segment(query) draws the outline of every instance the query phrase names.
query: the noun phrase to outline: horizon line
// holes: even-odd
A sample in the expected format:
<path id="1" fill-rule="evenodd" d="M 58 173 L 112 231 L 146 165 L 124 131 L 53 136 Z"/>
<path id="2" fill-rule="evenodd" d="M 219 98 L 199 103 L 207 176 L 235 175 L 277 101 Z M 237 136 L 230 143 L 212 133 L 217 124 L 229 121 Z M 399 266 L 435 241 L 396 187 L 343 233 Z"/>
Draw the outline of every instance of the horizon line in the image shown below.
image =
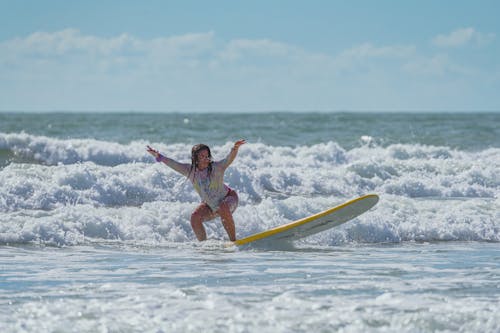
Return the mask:
<path id="1" fill-rule="evenodd" d="M 83 109 L 79 110 L 75 109 L 69 110 L 21 110 L 0 110 L 0 113 L 26 113 L 24 114 L 35 113 L 45 114 L 54 113 L 109 113 L 146 114 L 176 114 L 191 113 L 206 114 L 210 113 L 233 114 L 244 114 L 267 113 L 496 113 L 500 112 L 500 109 L 494 110 L 495 109 L 485 110 L 478 109 L 470 110 L 448 110 L 444 109 L 438 110 L 409 109 L 395 110 L 390 110 L 378 109 L 374 110 L 352 109 L 322 110 L 316 110 L 312 109 L 308 110 L 287 110 L 283 109 L 255 110 L 132 110 L 120 109 L 112 110 L 99 110 Z"/>

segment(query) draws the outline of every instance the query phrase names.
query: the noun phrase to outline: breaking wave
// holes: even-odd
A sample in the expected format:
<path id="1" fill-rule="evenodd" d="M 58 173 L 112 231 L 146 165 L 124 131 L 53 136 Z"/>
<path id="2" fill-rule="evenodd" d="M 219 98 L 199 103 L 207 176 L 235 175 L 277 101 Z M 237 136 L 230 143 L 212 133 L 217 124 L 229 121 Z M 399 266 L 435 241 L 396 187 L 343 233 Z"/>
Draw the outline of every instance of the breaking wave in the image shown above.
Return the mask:
<path id="1" fill-rule="evenodd" d="M 260 143 L 249 143 L 241 149 L 238 157 L 226 172 L 226 182 L 238 191 L 241 205 L 236 212 L 237 234 L 241 237 L 307 216 L 363 194 L 376 193 L 381 197 L 379 204 L 371 211 L 340 227 L 308 238 L 303 242 L 324 245 L 416 241 L 500 241 L 500 175 L 500 149 L 494 148 L 471 152 L 442 147 L 413 144 L 395 144 L 384 147 L 378 145 L 367 137 L 362 137 L 360 146 L 347 150 L 335 142 L 291 147 L 271 146 Z M 58 139 L 21 133 L 9 134 L 0 133 L 0 244 L 15 243 L 38 243 L 60 245 L 71 245 L 97 241 L 130 241 L 156 244 L 166 242 L 191 242 L 195 240 L 189 224 L 189 216 L 200 200 L 189 183 L 167 167 L 156 163 L 145 151 L 146 144 L 151 144 L 176 160 L 188 161 L 191 145 L 177 143 L 173 145 L 135 141 L 125 144 L 87 139 Z M 209 237 L 221 239 L 226 236 L 220 222 L 208 222 L 206 227 Z M 229 152 L 231 142 L 211 149 L 215 158 L 222 158 Z"/>

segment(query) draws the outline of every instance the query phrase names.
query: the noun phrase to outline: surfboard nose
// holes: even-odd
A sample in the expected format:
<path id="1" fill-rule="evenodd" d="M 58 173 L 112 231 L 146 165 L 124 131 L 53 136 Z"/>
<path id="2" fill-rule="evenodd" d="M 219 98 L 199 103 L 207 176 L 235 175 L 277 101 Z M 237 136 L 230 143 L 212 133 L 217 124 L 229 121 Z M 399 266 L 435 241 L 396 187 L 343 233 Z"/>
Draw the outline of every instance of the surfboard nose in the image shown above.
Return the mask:
<path id="1" fill-rule="evenodd" d="M 235 241 L 234 244 L 239 246 L 251 243 L 264 242 L 267 244 L 274 241 L 287 241 L 291 242 L 329 229 L 344 223 L 366 212 L 378 203 L 379 199 L 378 195 L 374 194 L 369 194 L 351 200 L 339 205 L 324 211 L 296 221 L 273 228 L 269 230 L 252 235 Z"/>

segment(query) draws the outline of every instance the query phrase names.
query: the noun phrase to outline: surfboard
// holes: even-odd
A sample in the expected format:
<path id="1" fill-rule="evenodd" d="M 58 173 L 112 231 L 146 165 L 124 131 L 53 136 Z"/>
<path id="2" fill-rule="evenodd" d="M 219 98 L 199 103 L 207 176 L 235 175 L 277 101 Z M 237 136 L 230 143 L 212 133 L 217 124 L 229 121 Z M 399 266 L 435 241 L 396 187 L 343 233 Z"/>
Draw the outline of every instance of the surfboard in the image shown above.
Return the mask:
<path id="1" fill-rule="evenodd" d="M 234 241 L 233 244 L 239 246 L 253 244 L 257 245 L 266 244 L 271 244 L 278 241 L 294 241 L 324 231 L 342 224 L 362 214 L 372 208 L 379 201 L 379 197 L 375 194 L 369 194 L 351 200 L 339 205 L 308 217 L 286 224 Z"/>

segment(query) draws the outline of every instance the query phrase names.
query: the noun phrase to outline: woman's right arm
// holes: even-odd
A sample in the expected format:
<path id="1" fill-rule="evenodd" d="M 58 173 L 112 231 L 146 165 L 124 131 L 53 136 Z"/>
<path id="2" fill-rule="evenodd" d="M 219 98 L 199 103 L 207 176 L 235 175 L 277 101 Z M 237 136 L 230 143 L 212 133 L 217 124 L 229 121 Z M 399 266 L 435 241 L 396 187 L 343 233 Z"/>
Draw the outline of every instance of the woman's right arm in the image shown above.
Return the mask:
<path id="1" fill-rule="evenodd" d="M 157 162 L 161 162 L 178 172 L 187 177 L 188 177 L 190 168 L 190 164 L 181 163 L 174 160 L 163 155 L 157 150 L 149 146 L 147 146 L 147 152 L 151 154 L 155 158 Z"/>

